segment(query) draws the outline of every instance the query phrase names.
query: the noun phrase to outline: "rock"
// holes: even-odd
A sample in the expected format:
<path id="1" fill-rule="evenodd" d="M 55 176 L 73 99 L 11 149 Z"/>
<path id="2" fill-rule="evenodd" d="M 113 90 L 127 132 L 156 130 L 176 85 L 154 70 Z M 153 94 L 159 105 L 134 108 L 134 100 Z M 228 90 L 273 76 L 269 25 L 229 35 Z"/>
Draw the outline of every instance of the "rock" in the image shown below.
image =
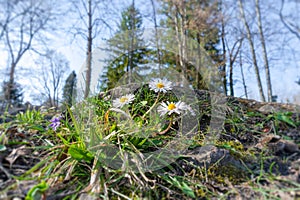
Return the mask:
<path id="1" fill-rule="evenodd" d="M 292 154 L 298 152 L 299 152 L 299 146 L 293 142 L 282 139 L 281 138 L 279 135 L 269 134 L 268 134 L 259 141 L 260 142 L 255 145 L 256 148 L 261 149 L 267 148 L 268 149 L 272 152 L 276 154 Z"/>
<path id="2" fill-rule="evenodd" d="M 197 147 L 193 149 L 188 150 L 184 153 L 183 158 L 177 161 L 175 166 L 179 166 L 180 169 L 175 170 L 180 173 L 189 173 L 190 172 L 194 169 L 200 167 L 204 167 L 207 169 L 212 166 L 214 165 L 223 166 L 229 166 L 242 170 L 246 169 L 245 168 L 240 160 L 234 156 L 226 149 L 219 148 L 215 146 L 211 145 L 201 147 Z M 180 171 L 181 168 L 181 172 Z"/>

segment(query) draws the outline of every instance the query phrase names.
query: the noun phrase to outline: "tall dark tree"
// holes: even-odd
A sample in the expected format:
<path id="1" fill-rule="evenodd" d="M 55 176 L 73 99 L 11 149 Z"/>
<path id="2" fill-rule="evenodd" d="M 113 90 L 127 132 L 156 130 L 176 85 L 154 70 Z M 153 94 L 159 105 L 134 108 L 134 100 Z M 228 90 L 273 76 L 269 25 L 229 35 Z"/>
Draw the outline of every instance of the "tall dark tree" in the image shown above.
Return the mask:
<path id="1" fill-rule="evenodd" d="M 24 94 L 22 87 L 19 83 L 15 82 L 14 81 L 13 85 L 9 82 L 6 81 L 2 83 L 2 91 L 4 91 L 4 101 L 2 102 L 2 106 L 6 107 L 7 105 L 11 105 L 18 106 L 22 104 L 23 102 L 23 92 Z"/>
<path id="2" fill-rule="evenodd" d="M 106 68 L 106 71 L 103 77 L 102 84 L 102 88 L 110 89 L 114 88 L 119 79 L 126 73 L 131 73 L 134 68 L 140 64 L 144 62 L 144 57 L 146 53 L 146 49 L 143 47 L 144 45 L 142 37 L 143 32 L 142 23 L 142 17 L 140 11 L 135 7 L 134 0 L 131 5 L 127 9 L 122 12 L 122 18 L 120 24 L 116 33 L 112 38 L 108 40 L 108 46 L 111 48 L 107 50 L 110 52 L 111 59 L 107 61 L 108 64 Z"/>
<path id="3" fill-rule="evenodd" d="M 74 102 L 76 98 L 76 81 L 77 83 L 76 74 L 74 70 L 73 70 L 66 80 L 65 83 L 63 90 L 63 101 L 65 105 L 71 107 Z"/>

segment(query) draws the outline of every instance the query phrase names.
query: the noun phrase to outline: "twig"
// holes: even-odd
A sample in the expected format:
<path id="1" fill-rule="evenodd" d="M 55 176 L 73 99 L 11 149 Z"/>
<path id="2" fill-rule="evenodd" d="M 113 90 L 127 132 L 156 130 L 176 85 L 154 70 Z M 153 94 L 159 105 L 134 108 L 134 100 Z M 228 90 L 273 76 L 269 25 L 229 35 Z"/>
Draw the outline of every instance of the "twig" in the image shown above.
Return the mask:
<path id="1" fill-rule="evenodd" d="M 0 163 L 0 170 L 2 170 L 9 179 L 12 177 L 12 173 L 11 175 L 8 170 L 3 167 L 2 163 Z"/>

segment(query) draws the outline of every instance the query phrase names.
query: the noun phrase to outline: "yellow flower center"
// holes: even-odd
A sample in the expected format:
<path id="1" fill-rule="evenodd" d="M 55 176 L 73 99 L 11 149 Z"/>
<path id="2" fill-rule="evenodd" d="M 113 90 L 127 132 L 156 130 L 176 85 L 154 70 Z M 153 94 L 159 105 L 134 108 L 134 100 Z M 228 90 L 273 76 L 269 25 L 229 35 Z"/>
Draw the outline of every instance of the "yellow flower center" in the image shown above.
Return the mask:
<path id="1" fill-rule="evenodd" d="M 159 89 L 164 88 L 164 84 L 162 83 L 158 83 L 157 86 L 157 88 L 161 88 Z"/>
<path id="2" fill-rule="evenodd" d="M 174 103 L 170 103 L 168 106 L 168 110 L 172 110 L 176 108 L 176 107 Z"/>
<path id="3" fill-rule="evenodd" d="M 127 99 L 129 98 L 123 97 L 121 99 L 120 97 L 120 102 L 123 103 L 129 100 Z"/>

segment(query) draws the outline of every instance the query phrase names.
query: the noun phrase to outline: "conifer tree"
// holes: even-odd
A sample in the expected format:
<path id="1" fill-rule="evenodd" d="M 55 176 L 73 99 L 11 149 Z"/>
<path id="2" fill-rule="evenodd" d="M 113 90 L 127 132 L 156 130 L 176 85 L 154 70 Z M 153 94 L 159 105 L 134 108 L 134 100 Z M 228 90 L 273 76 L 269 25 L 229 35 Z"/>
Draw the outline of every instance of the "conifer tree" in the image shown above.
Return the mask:
<path id="1" fill-rule="evenodd" d="M 73 70 L 66 80 L 65 85 L 63 89 L 63 101 L 65 105 L 71 107 L 76 98 L 76 81 L 77 83 L 76 74 L 74 70 Z"/>
<path id="2" fill-rule="evenodd" d="M 2 89 L 4 93 L 4 104 L 7 105 L 19 106 L 22 104 L 23 100 L 23 93 L 21 85 L 19 83 L 15 82 L 12 84 L 11 85 L 8 81 L 4 81 L 2 84 Z"/>
<path id="3" fill-rule="evenodd" d="M 140 11 L 135 7 L 134 0 L 131 5 L 127 9 L 122 12 L 122 18 L 120 24 L 116 33 L 112 38 L 108 40 L 109 51 L 111 58 L 107 61 L 108 65 L 106 66 L 104 74 L 101 81 L 101 89 L 109 89 L 114 88 L 119 79 L 126 73 L 131 73 L 134 68 L 141 64 L 145 62 L 144 57 L 147 51 L 144 47 L 142 36 L 143 32 L 142 23 L 142 17 Z"/>

